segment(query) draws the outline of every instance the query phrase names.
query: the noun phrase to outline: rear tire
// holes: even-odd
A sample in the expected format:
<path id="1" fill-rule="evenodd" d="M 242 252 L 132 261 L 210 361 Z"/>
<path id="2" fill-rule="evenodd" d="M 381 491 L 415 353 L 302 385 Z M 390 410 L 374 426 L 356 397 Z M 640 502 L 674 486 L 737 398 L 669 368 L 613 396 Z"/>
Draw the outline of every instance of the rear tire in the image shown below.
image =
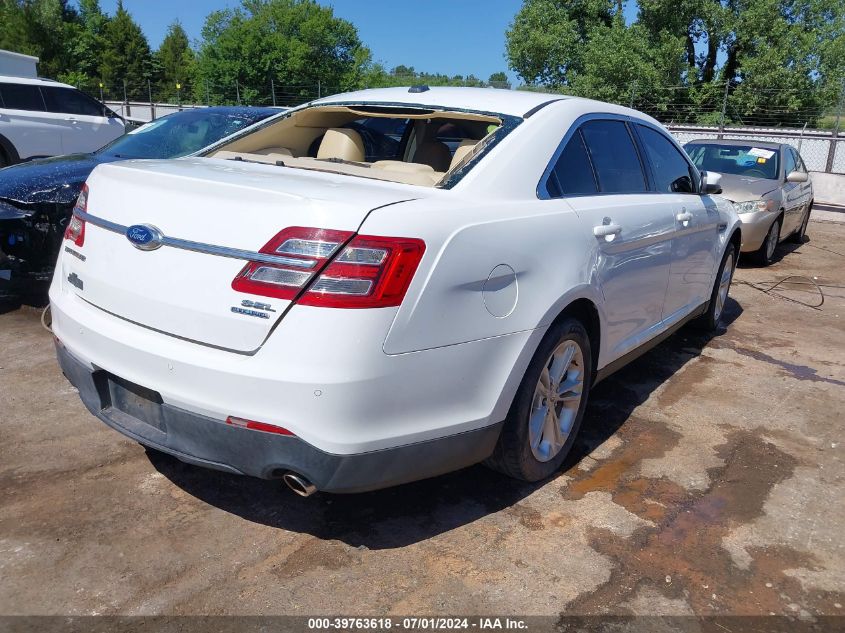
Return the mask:
<path id="1" fill-rule="evenodd" d="M 772 263 L 775 251 L 780 241 L 781 218 L 777 218 L 772 224 L 764 240 L 759 249 L 751 254 L 751 258 L 760 266 L 767 266 Z"/>
<path id="2" fill-rule="evenodd" d="M 805 241 L 805 237 L 806 231 L 810 216 L 812 205 L 813 202 L 809 203 L 801 224 L 798 230 L 790 236 L 790 241 L 800 244 Z"/>
<path id="3" fill-rule="evenodd" d="M 559 469 L 574 445 L 584 414 L 589 394 L 593 368 L 590 341 L 586 330 L 578 319 L 567 317 L 555 323 L 545 335 L 528 367 L 515 397 L 493 454 L 485 463 L 490 467 L 513 478 L 531 482 L 547 478 Z"/>
<path id="4" fill-rule="evenodd" d="M 0 169 L 11 165 L 11 161 L 6 154 L 2 148 L 0 148 Z"/>
<path id="5" fill-rule="evenodd" d="M 737 249 L 733 243 L 729 243 L 719 268 L 711 295 L 707 310 L 695 323 L 701 330 L 711 332 L 717 329 L 726 305 L 737 259 Z"/>

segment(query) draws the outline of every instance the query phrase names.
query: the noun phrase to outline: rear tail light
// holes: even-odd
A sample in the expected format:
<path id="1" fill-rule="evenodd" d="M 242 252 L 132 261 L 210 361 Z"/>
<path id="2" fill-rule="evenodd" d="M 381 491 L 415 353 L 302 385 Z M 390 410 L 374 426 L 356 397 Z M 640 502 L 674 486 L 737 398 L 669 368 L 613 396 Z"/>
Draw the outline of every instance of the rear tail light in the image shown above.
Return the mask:
<path id="1" fill-rule="evenodd" d="M 64 239 L 71 241 L 78 247 L 84 246 L 85 230 L 85 220 L 77 215 L 77 211 L 85 212 L 87 209 L 88 185 L 84 185 L 78 197 L 73 209 L 73 213 L 64 233 Z"/>
<path id="2" fill-rule="evenodd" d="M 280 263 L 249 262 L 233 281 L 232 286 L 235 291 L 298 301 L 301 305 L 341 308 L 367 308 L 396 306 L 401 303 L 419 264 L 425 249 L 424 241 L 418 239 L 355 235 L 349 232 L 297 227 L 292 227 L 282 231 L 261 249 L 261 253 L 285 258 L 288 262 Z"/>
<path id="3" fill-rule="evenodd" d="M 232 416 L 228 416 L 226 420 L 227 424 L 238 427 L 283 435 L 291 436 L 295 435 L 290 431 L 282 427 L 266 423 L 249 420 Z"/>

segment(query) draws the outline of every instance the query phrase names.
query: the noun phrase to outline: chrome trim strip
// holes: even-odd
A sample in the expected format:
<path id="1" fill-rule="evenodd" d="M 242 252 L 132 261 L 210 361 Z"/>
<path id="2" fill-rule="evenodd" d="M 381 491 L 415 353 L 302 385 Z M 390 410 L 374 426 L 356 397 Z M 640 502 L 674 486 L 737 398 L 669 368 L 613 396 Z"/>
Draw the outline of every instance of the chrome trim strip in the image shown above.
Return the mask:
<path id="1" fill-rule="evenodd" d="M 317 260 L 307 259 L 297 259 L 276 255 L 271 255 L 257 252 L 226 247 L 165 236 L 162 237 L 161 245 L 165 246 L 212 255 L 262 263 L 283 265 L 306 269 L 312 269 L 317 265 Z M 79 209 L 74 209 L 74 213 L 86 222 L 100 227 L 115 233 L 125 235 L 127 227 L 90 214 Z"/>

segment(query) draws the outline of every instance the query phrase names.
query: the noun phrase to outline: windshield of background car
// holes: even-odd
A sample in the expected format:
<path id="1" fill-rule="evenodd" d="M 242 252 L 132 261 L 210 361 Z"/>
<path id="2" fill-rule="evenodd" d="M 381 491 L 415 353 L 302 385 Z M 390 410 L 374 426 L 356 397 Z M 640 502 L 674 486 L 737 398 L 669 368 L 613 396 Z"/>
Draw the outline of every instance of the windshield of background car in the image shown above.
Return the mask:
<path id="1" fill-rule="evenodd" d="M 211 150 L 208 157 L 269 164 L 290 169 L 306 169 L 425 186 L 451 187 L 476 163 L 478 158 L 517 126 L 522 119 L 501 114 L 392 103 L 352 103 L 341 102 L 316 105 L 291 112 L 288 116 L 270 121 Z"/>
<path id="2" fill-rule="evenodd" d="M 754 178 L 777 179 L 779 171 L 779 152 L 775 149 L 764 148 L 747 145 L 690 143 L 685 145 L 685 149 L 695 165 L 702 170 Z"/>
<path id="3" fill-rule="evenodd" d="M 164 159 L 181 157 L 195 152 L 219 140 L 237 132 L 270 115 L 267 111 L 258 110 L 253 113 L 242 112 L 232 113 L 208 112 L 203 109 L 197 109 L 172 114 L 146 124 L 128 133 L 101 149 L 98 153 L 129 159 L 136 158 Z"/>

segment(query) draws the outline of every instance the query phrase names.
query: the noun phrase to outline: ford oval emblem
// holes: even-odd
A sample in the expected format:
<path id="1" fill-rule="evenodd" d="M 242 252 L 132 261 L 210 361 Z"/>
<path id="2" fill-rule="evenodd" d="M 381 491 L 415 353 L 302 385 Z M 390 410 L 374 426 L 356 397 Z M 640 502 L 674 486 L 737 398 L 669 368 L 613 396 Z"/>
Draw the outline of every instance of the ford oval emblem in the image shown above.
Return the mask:
<path id="1" fill-rule="evenodd" d="M 136 248 L 146 251 L 151 251 L 158 248 L 162 245 L 163 235 L 159 229 L 150 225 L 132 225 L 126 229 L 126 237 Z"/>

